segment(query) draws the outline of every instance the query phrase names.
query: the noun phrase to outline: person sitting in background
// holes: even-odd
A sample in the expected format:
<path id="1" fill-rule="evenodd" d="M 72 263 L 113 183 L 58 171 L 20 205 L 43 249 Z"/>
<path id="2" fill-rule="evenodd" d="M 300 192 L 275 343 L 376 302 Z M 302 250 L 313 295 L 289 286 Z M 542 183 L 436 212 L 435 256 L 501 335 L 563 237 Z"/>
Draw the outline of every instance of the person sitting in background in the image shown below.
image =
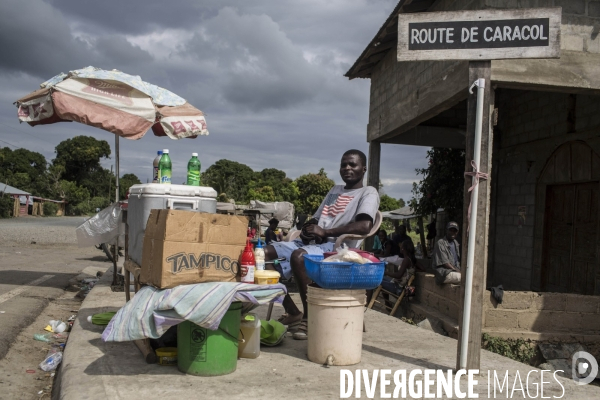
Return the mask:
<path id="1" fill-rule="evenodd" d="M 461 280 L 460 263 L 460 251 L 459 244 L 456 239 L 459 230 L 457 222 L 449 222 L 447 225 L 446 236 L 438 241 L 435 246 L 432 258 L 432 265 L 435 269 L 436 283 L 440 284 L 447 283 L 460 284 Z"/>
<path id="2" fill-rule="evenodd" d="M 400 249 L 400 244 L 405 241 L 409 239 L 412 243 L 412 239 L 406 234 L 406 230 L 407 230 L 405 225 L 399 225 L 395 227 L 395 232 L 391 236 L 391 255 L 397 255 L 401 256 Z M 414 248 L 414 242 L 413 245 Z"/>
<path id="3" fill-rule="evenodd" d="M 385 230 L 379 229 L 374 237 L 373 253 L 380 257 L 387 257 L 391 255 L 391 242 L 387 238 Z"/>
<path id="4" fill-rule="evenodd" d="M 383 289 L 396 294 L 400 294 L 405 285 L 406 286 L 410 276 L 414 274 L 417 267 L 417 260 L 415 256 L 415 248 L 413 242 L 410 240 L 406 240 L 400 244 L 400 251 L 403 257 L 402 263 L 399 268 L 398 272 L 385 272 L 381 285 L 382 285 Z"/>
<path id="5" fill-rule="evenodd" d="M 272 244 L 270 243 L 275 242 L 279 241 L 275 232 L 280 221 L 275 218 L 273 218 L 268 221 L 269 225 L 269 226 L 265 232 L 265 241 L 267 245 Z"/>

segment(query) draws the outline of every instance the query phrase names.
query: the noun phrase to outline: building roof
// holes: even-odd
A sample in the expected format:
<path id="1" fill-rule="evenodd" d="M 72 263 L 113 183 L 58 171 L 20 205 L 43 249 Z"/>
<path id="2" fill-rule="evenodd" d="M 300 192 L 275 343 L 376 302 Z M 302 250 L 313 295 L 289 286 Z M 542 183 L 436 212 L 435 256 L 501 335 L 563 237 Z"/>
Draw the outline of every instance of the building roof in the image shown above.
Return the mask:
<path id="1" fill-rule="evenodd" d="M 56 200 L 44 198 L 36 196 L 31 196 L 34 201 L 48 202 L 59 203 L 66 203 L 66 201 L 62 200 Z"/>
<path id="2" fill-rule="evenodd" d="M 12 194 L 17 195 L 31 195 L 31 193 L 26 192 L 22 190 L 18 189 L 4 183 L 0 182 L 0 193 Z"/>
<path id="3" fill-rule="evenodd" d="M 344 76 L 350 79 L 359 78 L 370 78 L 373 67 L 383 58 L 388 51 L 397 47 L 398 33 L 398 14 L 403 13 L 425 12 L 436 0 L 400 0 L 392 12 L 373 39 L 355 62 L 354 64 Z"/>
<path id="4" fill-rule="evenodd" d="M 382 213 L 382 217 L 391 219 L 396 220 L 401 220 L 414 218 L 419 216 L 418 215 L 414 213 L 410 206 L 406 206 L 401 208 L 394 210 Z"/>

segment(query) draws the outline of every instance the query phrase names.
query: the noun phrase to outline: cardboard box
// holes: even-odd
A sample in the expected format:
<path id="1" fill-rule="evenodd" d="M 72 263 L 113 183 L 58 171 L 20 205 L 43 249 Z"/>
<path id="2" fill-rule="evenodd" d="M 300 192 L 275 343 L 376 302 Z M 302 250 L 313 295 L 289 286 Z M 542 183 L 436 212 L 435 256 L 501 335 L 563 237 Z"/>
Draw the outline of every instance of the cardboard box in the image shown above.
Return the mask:
<path id="1" fill-rule="evenodd" d="M 162 289 L 193 283 L 223 281 L 227 282 L 239 280 L 239 260 L 245 246 L 248 221 L 246 217 L 173 210 L 155 209 L 150 212 L 145 231 L 140 281 Z"/>

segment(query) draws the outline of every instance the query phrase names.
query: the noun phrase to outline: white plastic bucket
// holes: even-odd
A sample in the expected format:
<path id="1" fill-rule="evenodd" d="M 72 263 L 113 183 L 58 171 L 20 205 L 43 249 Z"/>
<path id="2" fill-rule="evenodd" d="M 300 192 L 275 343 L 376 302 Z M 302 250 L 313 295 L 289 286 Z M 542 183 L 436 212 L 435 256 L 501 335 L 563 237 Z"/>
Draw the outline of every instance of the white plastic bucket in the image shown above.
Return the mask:
<path id="1" fill-rule="evenodd" d="M 361 361 L 364 309 L 366 301 L 366 295 L 365 290 L 329 290 L 308 286 L 307 299 L 309 313 L 308 318 L 308 359 L 316 363 L 340 366 L 357 364 Z"/>

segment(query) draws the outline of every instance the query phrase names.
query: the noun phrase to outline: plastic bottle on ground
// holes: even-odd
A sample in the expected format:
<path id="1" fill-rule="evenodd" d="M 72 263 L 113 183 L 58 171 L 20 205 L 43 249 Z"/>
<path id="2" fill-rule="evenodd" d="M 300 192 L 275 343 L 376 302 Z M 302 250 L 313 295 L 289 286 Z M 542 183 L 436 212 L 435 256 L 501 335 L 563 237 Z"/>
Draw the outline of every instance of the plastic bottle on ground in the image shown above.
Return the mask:
<path id="1" fill-rule="evenodd" d="M 42 370 L 47 372 L 55 370 L 61 362 L 64 354 L 60 351 L 53 351 L 51 350 L 45 359 L 38 365 Z"/>
<path id="2" fill-rule="evenodd" d="M 37 333 L 33 335 L 33 337 L 34 339 L 39 341 L 46 342 L 48 343 L 52 341 L 51 339 L 52 335 L 50 333 L 44 334 Z"/>
<path id="3" fill-rule="evenodd" d="M 265 254 L 264 249 L 262 246 L 262 241 L 259 239 L 254 251 L 256 270 L 264 270 L 265 268 Z"/>
<path id="4" fill-rule="evenodd" d="M 153 179 L 152 183 L 160 183 L 160 175 L 159 164 L 163 153 L 161 150 L 157 151 L 157 155 L 153 162 Z"/>
<path id="5" fill-rule="evenodd" d="M 168 149 L 164 149 L 159 163 L 160 183 L 165 184 L 171 184 L 172 174 L 172 165 Z"/>
<path id="6" fill-rule="evenodd" d="M 201 164 L 198 158 L 198 153 L 192 153 L 192 158 L 189 160 L 187 168 L 187 185 L 196 186 L 200 186 L 200 176 Z"/>
<path id="7" fill-rule="evenodd" d="M 256 266 L 255 261 L 254 254 L 252 250 L 252 245 L 249 238 L 247 238 L 247 244 L 242 254 L 241 261 L 241 282 L 246 283 L 254 283 L 254 274 Z"/>

